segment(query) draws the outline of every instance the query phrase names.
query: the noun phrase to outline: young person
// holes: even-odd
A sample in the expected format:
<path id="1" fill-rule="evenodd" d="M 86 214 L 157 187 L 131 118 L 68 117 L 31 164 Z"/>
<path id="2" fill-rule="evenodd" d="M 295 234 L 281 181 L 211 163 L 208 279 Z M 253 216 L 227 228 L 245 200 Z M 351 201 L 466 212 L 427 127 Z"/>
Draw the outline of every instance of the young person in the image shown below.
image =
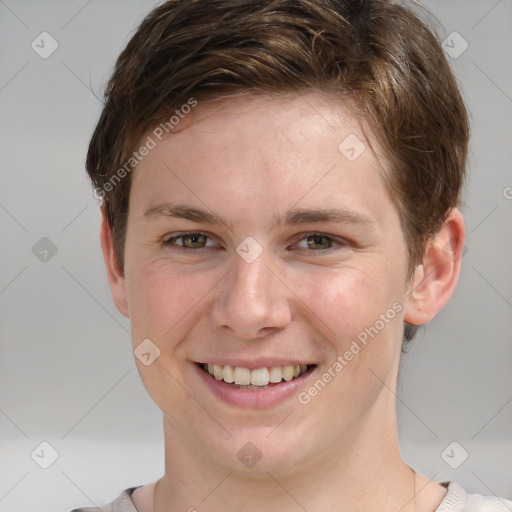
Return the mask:
<path id="1" fill-rule="evenodd" d="M 407 512 L 508 510 L 512 502 L 467 493 L 457 482 L 435 482 L 414 471 L 401 457 L 397 435 L 395 393 L 402 344 L 442 309 L 453 293 L 459 276 L 465 224 L 458 208 L 465 170 L 469 133 L 467 113 L 454 77 L 434 33 L 413 9 L 386 0 L 208 0 L 171 1 L 156 7 L 143 22 L 119 58 L 107 88 L 105 106 L 89 147 L 86 167 L 102 205 L 101 241 L 111 291 L 118 310 L 130 318 L 136 362 L 145 388 L 164 414 L 165 474 L 153 484 L 130 488 L 104 510 L 151 512 L 202 511 L 351 511 Z"/>

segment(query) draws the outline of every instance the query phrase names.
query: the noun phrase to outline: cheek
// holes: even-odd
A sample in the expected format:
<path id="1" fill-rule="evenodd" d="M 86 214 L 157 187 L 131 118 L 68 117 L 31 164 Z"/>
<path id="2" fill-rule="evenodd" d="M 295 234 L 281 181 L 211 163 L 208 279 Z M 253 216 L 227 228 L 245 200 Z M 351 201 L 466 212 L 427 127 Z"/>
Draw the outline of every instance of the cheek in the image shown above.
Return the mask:
<path id="1" fill-rule="evenodd" d="M 166 339 L 166 344 L 176 337 L 176 332 L 180 331 L 187 322 L 187 316 L 193 316 L 200 308 L 199 298 L 205 294 L 205 288 L 208 284 L 208 280 L 198 275 L 194 277 L 188 275 L 182 271 L 178 273 L 169 268 L 154 262 L 149 263 L 142 263 L 133 266 L 134 272 L 127 271 L 127 280 L 128 296 L 132 328 L 139 336 L 154 337 L 158 340 Z"/>
<path id="2" fill-rule="evenodd" d="M 193 278 L 182 271 L 177 273 L 153 260 L 152 262 L 139 262 L 127 267 L 126 274 L 129 299 L 131 330 L 134 350 L 145 338 L 150 340 L 159 348 L 159 355 L 148 367 L 136 360 L 140 377 L 149 395 L 162 410 L 167 412 L 172 411 L 173 417 L 187 416 L 187 408 L 194 406 L 193 401 L 180 384 L 186 381 L 183 362 L 186 358 L 185 347 L 181 351 L 182 343 L 198 323 L 204 314 L 202 297 L 207 293 L 208 282 L 206 278 Z"/>
<path id="3" fill-rule="evenodd" d="M 373 326 L 380 316 L 391 309 L 390 316 L 396 317 L 396 311 L 392 309 L 394 303 L 401 300 L 397 283 L 392 274 L 374 269 L 364 268 L 346 267 L 338 271 L 322 272 L 304 279 L 304 276 L 297 276 L 296 282 L 298 291 L 297 295 L 304 300 L 305 305 L 313 311 L 310 319 L 317 318 L 314 324 L 323 325 L 322 332 L 326 338 L 332 341 L 336 348 L 343 349 L 345 345 L 356 337 L 367 328 Z"/>
<path id="4" fill-rule="evenodd" d="M 308 303 L 317 316 L 317 321 L 311 314 L 311 324 L 322 330 L 330 346 L 325 378 L 335 382 L 324 396 L 326 403 L 358 403 L 362 411 L 375 400 L 382 387 L 381 380 L 391 382 L 399 360 L 403 324 L 402 309 L 403 297 L 400 293 L 400 284 L 399 277 L 390 272 L 379 271 L 375 269 L 364 271 L 360 268 L 346 268 L 338 273 L 316 280 L 308 295 Z"/>
<path id="5" fill-rule="evenodd" d="M 400 281 L 390 273 L 366 272 L 354 269 L 345 269 L 337 275 L 332 275 L 328 278 L 317 280 L 315 286 L 310 289 L 307 300 L 315 314 L 310 316 L 311 324 L 322 330 L 331 347 L 329 358 L 319 377 L 323 382 L 328 382 L 318 402 L 327 410 L 331 410 L 334 403 L 343 408 L 350 405 L 351 419 L 340 419 L 341 422 L 350 422 L 364 415 L 377 399 L 383 388 L 382 381 L 392 384 L 399 360 L 403 322 L 403 297 L 400 293 Z M 313 396 L 317 394 L 316 389 L 324 389 L 323 384 L 314 384 L 305 392 Z"/>

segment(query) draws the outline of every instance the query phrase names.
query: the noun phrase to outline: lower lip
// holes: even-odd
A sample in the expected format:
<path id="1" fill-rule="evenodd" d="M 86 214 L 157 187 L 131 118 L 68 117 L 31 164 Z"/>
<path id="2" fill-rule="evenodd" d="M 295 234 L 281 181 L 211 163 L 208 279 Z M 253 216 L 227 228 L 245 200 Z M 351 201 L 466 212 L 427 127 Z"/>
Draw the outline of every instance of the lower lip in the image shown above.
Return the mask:
<path id="1" fill-rule="evenodd" d="M 261 409 L 267 408 L 279 403 L 296 394 L 301 386 L 309 379 L 316 369 L 316 366 L 309 369 L 302 375 L 288 382 L 284 381 L 272 387 L 260 390 L 246 390 L 233 387 L 221 380 L 216 379 L 204 370 L 200 368 L 198 364 L 193 364 L 199 376 L 209 389 L 219 398 L 229 404 L 249 408 Z"/>

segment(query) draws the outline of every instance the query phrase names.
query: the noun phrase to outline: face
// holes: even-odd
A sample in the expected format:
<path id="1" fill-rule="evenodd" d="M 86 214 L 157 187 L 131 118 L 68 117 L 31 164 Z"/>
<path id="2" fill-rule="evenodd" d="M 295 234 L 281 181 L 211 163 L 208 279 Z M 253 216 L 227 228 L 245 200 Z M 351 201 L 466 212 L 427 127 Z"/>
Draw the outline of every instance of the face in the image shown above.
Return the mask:
<path id="1" fill-rule="evenodd" d="M 125 251 L 124 287 L 126 311 L 131 321 L 134 348 L 148 338 L 160 353 L 148 366 L 136 360 L 144 385 L 161 410 L 173 438 L 201 458 L 229 469 L 250 470 L 245 456 L 262 456 L 254 470 L 284 473 L 290 468 L 328 463 L 326 455 L 351 444 L 362 433 L 378 432 L 394 413 L 394 397 L 387 387 L 395 388 L 407 294 L 407 252 L 396 207 L 382 180 L 384 162 L 373 152 L 379 147 L 344 103 L 315 93 L 287 97 L 239 96 L 196 107 L 178 126 L 179 131 L 160 141 L 148 132 L 158 143 L 133 171 Z"/>

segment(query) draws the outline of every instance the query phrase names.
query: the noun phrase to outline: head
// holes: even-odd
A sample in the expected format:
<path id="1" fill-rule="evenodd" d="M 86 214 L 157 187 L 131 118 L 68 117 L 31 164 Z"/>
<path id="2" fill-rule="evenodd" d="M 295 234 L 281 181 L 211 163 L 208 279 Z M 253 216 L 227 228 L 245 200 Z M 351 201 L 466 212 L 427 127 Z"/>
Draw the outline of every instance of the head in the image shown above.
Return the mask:
<path id="1" fill-rule="evenodd" d="M 402 339 L 411 339 L 417 326 L 428 322 L 448 302 L 458 277 L 464 230 L 458 207 L 464 178 L 469 131 L 466 111 L 457 84 L 433 31 L 413 11 L 397 3 L 380 0 L 263 0 L 245 2 L 200 0 L 191 2 L 167 1 L 147 16 L 120 56 L 107 88 L 105 105 L 88 150 L 87 169 L 103 208 L 102 242 L 113 298 L 119 310 L 131 319 L 134 348 L 149 338 L 161 354 L 150 366 L 138 365 L 149 393 L 183 438 L 214 453 L 214 460 L 228 463 L 225 447 L 237 436 L 237 443 L 248 440 L 288 457 L 297 438 L 307 455 L 347 433 L 394 397 L 383 397 L 383 385 L 396 379 Z M 270 442 L 265 435 L 284 417 L 278 403 L 258 411 L 213 401 L 215 424 L 193 398 L 203 393 L 195 363 L 280 360 L 295 359 L 312 366 L 318 377 L 330 373 L 331 379 L 314 400 L 288 400 L 284 409 L 294 411 L 295 423 L 281 426 Z M 338 419 L 316 437 L 307 434 L 323 413 L 327 417 L 333 403 L 353 411 L 350 418 Z M 224 447 L 217 438 L 227 433 Z"/>

